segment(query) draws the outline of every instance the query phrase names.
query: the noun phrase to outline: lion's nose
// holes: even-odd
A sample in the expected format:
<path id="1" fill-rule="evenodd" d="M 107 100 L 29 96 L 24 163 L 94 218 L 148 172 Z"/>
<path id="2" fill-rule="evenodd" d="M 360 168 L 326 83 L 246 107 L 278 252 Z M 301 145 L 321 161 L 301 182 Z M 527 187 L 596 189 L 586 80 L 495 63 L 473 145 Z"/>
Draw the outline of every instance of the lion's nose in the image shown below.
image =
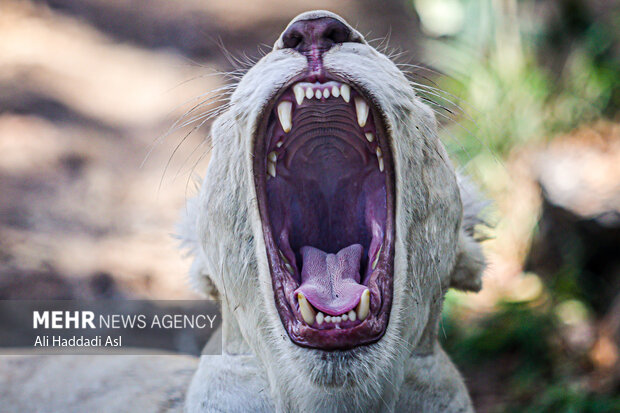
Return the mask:
<path id="1" fill-rule="evenodd" d="M 320 59 L 321 55 L 337 44 L 351 41 L 351 29 L 338 20 L 330 17 L 324 17 L 310 20 L 301 20 L 294 23 L 283 33 L 282 37 L 283 47 L 293 49 L 305 55 L 309 58 Z"/>

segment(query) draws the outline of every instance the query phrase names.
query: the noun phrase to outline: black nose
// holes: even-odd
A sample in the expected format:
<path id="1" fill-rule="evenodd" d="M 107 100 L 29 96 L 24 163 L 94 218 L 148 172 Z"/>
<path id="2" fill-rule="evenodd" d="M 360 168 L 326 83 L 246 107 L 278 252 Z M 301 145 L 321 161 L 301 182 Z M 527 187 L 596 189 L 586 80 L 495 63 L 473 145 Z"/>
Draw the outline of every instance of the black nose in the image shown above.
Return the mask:
<path id="1" fill-rule="evenodd" d="M 293 49 L 307 56 L 317 53 L 319 57 L 335 45 L 351 41 L 351 30 L 344 24 L 338 20 L 330 17 L 323 17 L 318 19 L 308 20 L 303 20 L 293 23 L 285 32 L 282 37 L 284 47 Z"/>

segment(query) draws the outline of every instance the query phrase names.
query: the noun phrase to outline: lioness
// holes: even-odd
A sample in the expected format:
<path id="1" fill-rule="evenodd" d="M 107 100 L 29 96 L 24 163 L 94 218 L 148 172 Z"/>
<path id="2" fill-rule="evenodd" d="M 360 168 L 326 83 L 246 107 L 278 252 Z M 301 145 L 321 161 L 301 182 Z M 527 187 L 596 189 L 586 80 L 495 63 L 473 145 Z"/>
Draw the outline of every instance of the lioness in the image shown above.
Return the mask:
<path id="1" fill-rule="evenodd" d="M 243 76 L 232 95 L 229 108 L 212 125 L 213 154 L 199 196 L 189 202 L 182 231 L 196 257 L 190 274 L 200 289 L 210 294 L 215 287 L 223 302 L 223 356 L 203 356 L 186 398 L 186 411 L 249 412 L 374 412 L 378 411 L 447 412 L 473 411 L 463 380 L 436 340 L 444 295 L 449 287 L 478 291 L 485 260 L 472 234 L 479 208 L 457 176 L 438 137 L 434 112 L 422 103 L 396 64 L 368 44 L 362 35 L 334 13 L 313 10 L 295 17 L 269 52 Z"/>

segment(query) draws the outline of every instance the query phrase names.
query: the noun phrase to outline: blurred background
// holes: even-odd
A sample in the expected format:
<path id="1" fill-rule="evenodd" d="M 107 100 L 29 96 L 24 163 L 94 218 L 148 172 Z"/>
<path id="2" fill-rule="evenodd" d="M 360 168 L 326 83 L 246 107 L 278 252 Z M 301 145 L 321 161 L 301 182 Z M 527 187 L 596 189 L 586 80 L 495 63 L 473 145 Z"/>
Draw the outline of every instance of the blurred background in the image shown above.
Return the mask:
<path id="1" fill-rule="evenodd" d="M 465 377 L 478 412 L 620 412 L 620 2 L 612 0 L 344 0 L 177 1 L 161 0 L 1 0 L 0 5 L 0 299 L 137 298 L 181 299 L 199 297 L 189 289 L 186 274 L 191 261 L 179 252 L 173 228 L 186 199 L 196 194 L 195 183 L 208 164 L 208 115 L 217 113 L 227 96 L 214 91 L 230 83 L 268 49 L 291 18 L 307 9 L 324 8 L 341 14 L 401 66 L 426 102 L 435 109 L 443 138 L 455 162 L 478 184 L 491 203 L 479 232 L 489 263 L 481 294 L 449 292 L 439 335 Z"/>

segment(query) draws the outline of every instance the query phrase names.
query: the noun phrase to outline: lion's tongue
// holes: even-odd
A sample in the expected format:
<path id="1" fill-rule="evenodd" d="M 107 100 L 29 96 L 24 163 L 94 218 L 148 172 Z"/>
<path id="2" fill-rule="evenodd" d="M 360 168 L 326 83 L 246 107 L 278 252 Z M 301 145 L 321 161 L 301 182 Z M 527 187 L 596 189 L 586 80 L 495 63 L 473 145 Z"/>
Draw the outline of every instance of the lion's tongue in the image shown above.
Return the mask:
<path id="1" fill-rule="evenodd" d="M 301 284 L 295 292 L 295 296 L 301 292 L 315 308 L 329 315 L 340 315 L 354 308 L 358 303 L 363 292 L 367 287 L 360 284 L 360 263 L 363 251 L 363 247 L 359 244 L 353 244 L 341 250 L 336 254 L 328 254 L 314 247 L 306 246 L 301 248 L 302 259 L 303 263 L 301 275 Z"/>

